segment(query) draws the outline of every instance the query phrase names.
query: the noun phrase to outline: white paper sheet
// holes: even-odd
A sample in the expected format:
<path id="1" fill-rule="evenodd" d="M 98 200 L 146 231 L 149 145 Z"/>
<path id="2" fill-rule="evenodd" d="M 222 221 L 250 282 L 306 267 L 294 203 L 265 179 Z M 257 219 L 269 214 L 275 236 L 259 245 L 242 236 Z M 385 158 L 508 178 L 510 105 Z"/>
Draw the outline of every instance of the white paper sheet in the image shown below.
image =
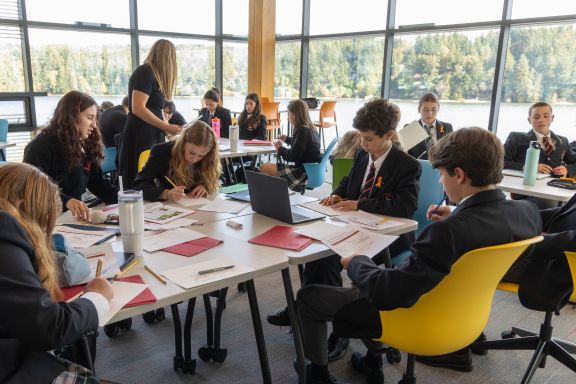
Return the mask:
<path id="1" fill-rule="evenodd" d="M 180 218 L 166 224 L 160 224 L 145 222 L 144 228 L 148 230 L 167 230 L 174 229 L 182 227 L 187 227 L 199 221 L 197 220 L 185 218 Z"/>
<path id="2" fill-rule="evenodd" d="M 122 308 L 125 305 L 137 296 L 148 287 L 146 284 L 141 284 L 125 282 L 116 281 L 112 283 L 112 287 L 114 291 L 114 297 L 110 303 L 110 309 L 105 316 L 99 319 L 99 326 L 103 326 L 111 320 Z"/>
<path id="3" fill-rule="evenodd" d="M 145 208 L 144 215 L 144 220 L 150 222 L 160 224 L 165 224 L 175 220 L 189 215 L 195 212 L 184 208 L 180 208 L 164 205 L 160 206 L 156 206 L 151 208 Z"/>
<path id="4" fill-rule="evenodd" d="M 246 208 L 251 204 L 243 202 L 231 200 L 216 199 L 198 209 L 201 211 L 206 211 L 224 213 L 237 214 Z"/>
<path id="5" fill-rule="evenodd" d="M 377 215 L 362 211 L 350 211 L 352 212 L 347 212 L 336 217 L 336 219 L 344 221 L 348 223 L 355 224 L 364 228 L 375 230 L 381 230 L 387 228 L 391 228 L 402 225 L 402 222 L 393 219 L 393 218 Z"/>
<path id="6" fill-rule="evenodd" d="M 204 198 L 191 198 L 185 197 L 175 202 L 175 204 L 182 206 L 189 207 L 194 206 L 205 205 L 211 202 L 211 200 Z"/>
<path id="7" fill-rule="evenodd" d="M 399 139 L 401 143 L 404 150 L 407 151 L 429 137 L 427 131 L 418 123 L 419 122 L 415 120 L 402 128 L 398 132 Z"/>
<path id="8" fill-rule="evenodd" d="M 99 241 L 109 236 L 114 232 L 110 231 L 106 231 L 84 230 L 70 227 L 66 226 L 56 226 L 53 233 L 58 233 L 64 236 L 70 245 L 76 248 L 81 249 L 87 248 Z"/>
<path id="9" fill-rule="evenodd" d="M 206 284 L 232 276 L 248 272 L 254 270 L 251 268 L 243 265 L 239 265 L 237 261 L 224 257 L 220 257 L 215 260 L 211 260 L 169 270 L 161 273 L 167 278 L 183 288 L 188 289 Z M 206 270 L 230 265 L 234 265 L 234 268 L 202 275 L 198 275 L 198 271 Z"/>
<path id="10" fill-rule="evenodd" d="M 149 252 L 153 252 L 168 247 L 205 237 L 206 235 L 200 233 L 192 230 L 181 228 L 166 231 L 150 236 L 144 237 L 143 242 L 143 249 Z"/>
<path id="11" fill-rule="evenodd" d="M 507 169 L 503 169 L 502 173 L 504 175 L 516 177 L 522 177 L 524 176 L 523 171 Z M 541 173 L 537 173 L 536 175 L 536 179 L 539 180 L 551 177 L 550 174 Z"/>
<path id="12" fill-rule="evenodd" d="M 319 201 L 314 201 L 309 203 L 299 204 L 303 207 L 310 209 L 328 216 L 333 216 L 340 215 L 344 212 L 343 211 L 334 209 L 330 206 L 326 206 L 322 205 Z"/>

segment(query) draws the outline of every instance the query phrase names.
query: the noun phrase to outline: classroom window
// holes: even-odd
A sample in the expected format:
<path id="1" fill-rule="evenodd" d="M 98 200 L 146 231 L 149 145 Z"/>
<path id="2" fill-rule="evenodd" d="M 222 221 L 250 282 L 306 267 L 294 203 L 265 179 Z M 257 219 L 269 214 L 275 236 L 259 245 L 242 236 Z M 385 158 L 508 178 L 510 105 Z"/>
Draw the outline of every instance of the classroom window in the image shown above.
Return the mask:
<path id="1" fill-rule="evenodd" d="M 536 2 L 533 0 L 514 0 L 513 3 L 512 14 L 512 18 L 516 19 L 523 18 L 545 17 L 549 16 L 566 15 L 571 15 L 576 14 L 576 2 L 563 0 L 548 0 L 545 2 Z"/>
<path id="2" fill-rule="evenodd" d="M 277 42 L 275 52 L 275 97 L 282 98 L 297 98 L 299 94 L 300 68 L 300 57 L 301 45 L 300 41 L 286 41 L 284 42 Z"/>
<path id="3" fill-rule="evenodd" d="M 242 108 L 244 99 L 248 89 L 248 46 L 247 42 L 224 42 L 223 47 L 223 96 L 224 103 L 227 108 L 236 110 Z"/>
<path id="4" fill-rule="evenodd" d="M 338 33 L 355 32 L 377 30 L 383 30 L 386 28 L 387 6 L 388 1 L 376 0 L 355 0 L 353 4 L 348 1 L 320 0 L 311 0 L 310 11 L 310 35 L 316 35 Z"/>
<path id="5" fill-rule="evenodd" d="M 139 29 L 144 30 L 150 30 L 196 34 L 211 35 L 215 35 L 215 0 L 189 0 L 185 1 L 179 0 L 164 0 L 160 3 L 155 0 L 138 0 L 138 13 Z"/>
<path id="6" fill-rule="evenodd" d="M 22 49 L 21 31 L 19 27 L 0 25 L 0 92 L 21 92 L 25 90 Z"/>
<path id="7" fill-rule="evenodd" d="M 302 34 L 302 13 L 303 5 L 302 0 L 276 0 L 276 35 L 298 35 Z"/>
<path id="8" fill-rule="evenodd" d="M 223 0 L 223 34 L 238 36 L 248 36 L 249 10 L 249 0 Z"/>
<path id="9" fill-rule="evenodd" d="M 401 0 L 396 2 L 396 13 L 395 26 L 400 28 L 405 25 L 415 25 L 419 24 L 432 25 L 440 25 L 464 23 L 501 20 L 503 9 L 503 0 L 466 1 L 458 0 L 437 0 L 433 1 L 411 0 Z"/>
<path id="10" fill-rule="evenodd" d="M 96 3 L 89 0 L 26 0 L 26 8 L 28 20 L 58 23 L 123 28 L 130 28 L 129 6 L 128 1 L 106 0 L 100 0 Z"/>

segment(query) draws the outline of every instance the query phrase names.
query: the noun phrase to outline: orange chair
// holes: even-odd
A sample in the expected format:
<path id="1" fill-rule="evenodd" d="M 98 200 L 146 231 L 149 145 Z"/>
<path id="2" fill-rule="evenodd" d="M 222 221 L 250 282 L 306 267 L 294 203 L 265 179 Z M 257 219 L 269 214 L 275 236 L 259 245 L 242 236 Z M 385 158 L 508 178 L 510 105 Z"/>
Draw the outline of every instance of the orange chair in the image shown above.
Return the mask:
<path id="1" fill-rule="evenodd" d="M 270 102 L 269 98 L 267 97 L 261 97 L 260 100 L 261 103 L 266 103 Z"/>
<path id="2" fill-rule="evenodd" d="M 332 100 L 333 101 L 324 101 L 320 107 L 319 116 L 319 121 L 315 121 L 314 124 L 321 132 L 321 138 L 323 147 L 325 150 L 325 146 L 324 129 L 326 128 L 335 127 L 336 131 L 336 137 L 338 137 L 337 121 L 335 109 L 336 101 Z"/>
<path id="3" fill-rule="evenodd" d="M 280 102 L 262 102 L 261 106 L 262 108 L 261 114 L 265 116 L 267 122 L 267 126 L 268 140 L 272 140 L 277 130 L 280 131 L 280 117 L 279 108 Z"/>

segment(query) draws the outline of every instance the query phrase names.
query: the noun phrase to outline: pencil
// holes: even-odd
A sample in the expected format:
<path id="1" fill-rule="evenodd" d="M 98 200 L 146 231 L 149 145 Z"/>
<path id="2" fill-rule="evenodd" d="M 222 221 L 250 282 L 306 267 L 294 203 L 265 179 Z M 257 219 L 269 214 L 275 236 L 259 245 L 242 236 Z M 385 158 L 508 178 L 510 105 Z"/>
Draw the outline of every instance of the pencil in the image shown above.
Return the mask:
<path id="1" fill-rule="evenodd" d="M 104 252 L 100 253 L 99 253 L 86 256 L 87 259 L 98 257 L 104 256 L 107 254 Z"/>
<path id="2" fill-rule="evenodd" d="M 125 268 L 125 269 L 118 273 L 115 277 L 116 278 L 123 276 L 123 275 L 137 264 L 138 264 L 139 260 L 140 259 L 135 259 L 129 263 Z"/>
<path id="3" fill-rule="evenodd" d="M 174 188 L 178 188 L 177 187 L 173 181 L 171 181 L 171 179 L 167 176 L 165 176 L 165 178 Z"/>
<path id="4" fill-rule="evenodd" d="M 98 277 L 100 276 L 102 269 L 103 263 L 103 259 L 101 258 L 99 258 L 97 262 L 97 264 L 95 276 Z"/>
<path id="5" fill-rule="evenodd" d="M 166 280 L 161 276 L 154 271 L 146 265 L 144 266 L 145 270 L 147 271 L 157 279 L 163 284 L 167 284 Z"/>

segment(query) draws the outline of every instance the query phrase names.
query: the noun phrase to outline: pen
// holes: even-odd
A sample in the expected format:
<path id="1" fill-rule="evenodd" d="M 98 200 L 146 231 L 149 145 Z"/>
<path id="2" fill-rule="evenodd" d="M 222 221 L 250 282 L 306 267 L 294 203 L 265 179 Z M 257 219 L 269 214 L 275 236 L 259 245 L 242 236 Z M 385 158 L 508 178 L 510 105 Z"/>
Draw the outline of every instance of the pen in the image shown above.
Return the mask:
<path id="1" fill-rule="evenodd" d="M 445 199 L 445 196 L 443 195 L 441 200 L 440 201 L 436 206 L 435 208 L 431 213 L 429 219 L 438 212 L 439 209 L 442 203 Z"/>
<path id="2" fill-rule="evenodd" d="M 175 188 L 177 188 L 177 187 L 173 181 L 171 181 L 171 180 L 168 176 L 164 176 L 167 181 Z"/>
<path id="3" fill-rule="evenodd" d="M 103 263 L 103 259 L 101 258 L 99 258 L 97 262 L 97 264 L 95 276 L 98 277 L 100 276 L 102 269 Z"/>
<path id="4" fill-rule="evenodd" d="M 230 269 L 235 267 L 235 265 L 230 265 L 226 266 L 219 267 L 203 270 L 198 271 L 198 275 L 208 274 L 211 273 L 225 270 Z"/>
<path id="5" fill-rule="evenodd" d="M 99 253 L 86 256 L 87 259 L 89 259 L 97 257 L 105 256 L 107 254 L 103 252 L 101 253 Z"/>
<path id="6" fill-rule="evenodd" d="M 120 277 L 123 275 L 137 264 L 138 264 L 139 260 L 140 259 L 135 259 L 129 263 L 125 268 L 125 269 L 118 273 L 115 277 L 116 278 Z"/>
<path id="7" fill-rule="evenodd" d="M 116 231 L 111 234 L 100 240 L 95 243 L 94 244 L 94 245 L 98 245 L 102 244 L 108 240 L 114 237 L 119 236 L 120 236 L 120 232 Z"/>
<path id="8" fill-rule="evenodd" d="M 151 274 L 163 284 L 165 284 L 167 283 L 165 279 L 158 274 L 146 265 L 144 266 L 145 270 L 149 272 Z"/>

